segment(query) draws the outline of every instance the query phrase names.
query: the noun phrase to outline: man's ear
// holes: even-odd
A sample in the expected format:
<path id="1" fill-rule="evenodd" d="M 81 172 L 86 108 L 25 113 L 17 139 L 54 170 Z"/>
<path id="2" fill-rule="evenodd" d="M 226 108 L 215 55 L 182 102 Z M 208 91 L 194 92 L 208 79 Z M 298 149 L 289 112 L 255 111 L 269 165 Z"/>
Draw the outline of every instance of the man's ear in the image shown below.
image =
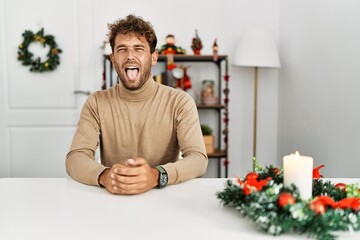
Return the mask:
<path id="1" fill-rule="evenodd" d="M 114 56 L 112 52 L 111 52 L 109 56 L 110 56 L 110 59 L 113 65 L 114 65 Z"/>
<path id="2" fill-rule="evenodd" d="M 158 51 L 155 50 L 153 54 L 152 55 L 152 64 L 153 66 L 157 64 L 157 61 L 159 56 Z"/>

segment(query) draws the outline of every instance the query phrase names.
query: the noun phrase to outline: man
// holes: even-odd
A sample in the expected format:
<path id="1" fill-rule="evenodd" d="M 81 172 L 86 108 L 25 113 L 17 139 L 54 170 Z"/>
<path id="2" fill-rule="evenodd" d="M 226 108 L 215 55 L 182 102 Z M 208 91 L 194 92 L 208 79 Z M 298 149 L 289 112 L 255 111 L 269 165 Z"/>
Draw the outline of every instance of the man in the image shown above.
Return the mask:
<path id="1" fill-rule="evenodd" d="M 157 63 L 158 54 L 156 50 L 157 38 L 152 25 L 141 18 L 130 14 L 124 19 L 108 25 L 109 31 L 109 40 L 112 50 L 110 58 L 120 80 L 116 86 L 103 91 L 96 92 L 89 96 L 83 107 L 75 135 L 69 152 L 66 158 L 66 165 L 67 173 L 74 179 L 85 184 L 102 186 L 111 193 L 118 194 L 139 194 L 156 187 L 161 188 L 169 184 L 175 184 L 201 176 L 205 173 L 208 162 L 196 106 L 191 96 L 184 92 L 156 83 L 153 79 L 151 67 Z M 101 163 L 95 162 L 94 153 L 100 144 Z M 183 158 L 179 159 L 179 151 L 181 150 Z"/>

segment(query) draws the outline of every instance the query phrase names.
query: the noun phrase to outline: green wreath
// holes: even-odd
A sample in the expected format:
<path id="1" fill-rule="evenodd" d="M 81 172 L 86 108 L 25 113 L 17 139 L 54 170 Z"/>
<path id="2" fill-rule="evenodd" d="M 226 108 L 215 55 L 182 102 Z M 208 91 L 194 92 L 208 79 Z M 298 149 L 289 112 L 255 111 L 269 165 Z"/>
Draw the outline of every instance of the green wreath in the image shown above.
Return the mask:
<path id="1" fill-rule="evenodd" d="M 60 59 L 59 54 L 63 51 L 58 48 L 54 36 L 50 35 L 44 35 L 44 30 L 43 28 L 35 34 L 31 31 L 27 30 L 22 34 L 23 38 L 23 42 L 18 46 L 18 60 L 22 62 L 22 65 L 27 66 L 31 66 L 30 69 L 31 72 L 40 72 L 51 71 L 55 70 L 60 63 Z M 42 44 L 45 48 L 47 44 L 51 48 L 47 54 L 47 58 L 43 63 L 39 57 L 34 57 L 33 58 L 34 54 L 28 50 L 29 46 L 35 42 Z"/>

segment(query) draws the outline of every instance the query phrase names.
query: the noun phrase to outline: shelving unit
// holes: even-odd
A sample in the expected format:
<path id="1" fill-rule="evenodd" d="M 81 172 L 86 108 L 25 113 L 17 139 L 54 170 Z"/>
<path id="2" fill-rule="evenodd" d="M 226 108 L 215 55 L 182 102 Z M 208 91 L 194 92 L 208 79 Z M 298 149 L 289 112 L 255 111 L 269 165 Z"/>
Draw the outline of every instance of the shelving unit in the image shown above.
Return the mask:
<path id="1" fill-rule="evenodd" d="M 173 60 L 175 64 L 180 63 L 189 63 L 189 64 L 198 62 L 213 64 L 218 70 L 218 74 L 215 80 L 217 83 L 217 89 L 219 100 L 219 104 L 209 105 L 197 104 L 198 111 L 215 111 L 217 116 L 217 132 L 214 134 L 217 139 L 216 149 L 215 149 L 214 153 L 208 155 L 209 160 L 214 159 L 218 161 L 218 177 L 228 177 L 228 162 L 229 164 L 228 155 L 228 96 L 229 92 L 228 85 L 228 59 L 227 55 L 219 55 L 217 61 L 214 61 L 212 55 L 174 55 Z M 112 66 L 109 55 L 104 55 L 103 62 L 103 83 L 102 88 L 104 89 L 117 83 L 117 78 Z M 169 70 L 167 69 L 168 63 L 168 57 L 165 55 L 160 55 L 158 59 L 158 63 L 163 63 L 164 67 L 165 76 L 168 76 Z M 224 168 L 224 174 L 221 173 Z"/>

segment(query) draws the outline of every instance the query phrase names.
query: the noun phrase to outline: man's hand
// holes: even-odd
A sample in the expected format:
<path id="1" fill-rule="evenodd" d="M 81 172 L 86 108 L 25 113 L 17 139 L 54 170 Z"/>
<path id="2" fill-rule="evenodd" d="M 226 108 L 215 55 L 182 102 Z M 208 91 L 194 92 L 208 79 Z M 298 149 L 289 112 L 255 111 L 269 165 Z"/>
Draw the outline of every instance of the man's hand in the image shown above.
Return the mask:
<path id="1" fill-rule="evenodd" d="M 125 164 L 114 164 L 110 169 L 106 169 L 100 176 L 99 180 L 100 184 L 106 188 L 110 193 L 119 194 L 138 194 L 143 193 L 157 186 L 157 181 L 159 174 L 158 170 L 149 166 L 145 159 L 141 158 L 136 158 L 134 159 L 128 159 Z"/>

